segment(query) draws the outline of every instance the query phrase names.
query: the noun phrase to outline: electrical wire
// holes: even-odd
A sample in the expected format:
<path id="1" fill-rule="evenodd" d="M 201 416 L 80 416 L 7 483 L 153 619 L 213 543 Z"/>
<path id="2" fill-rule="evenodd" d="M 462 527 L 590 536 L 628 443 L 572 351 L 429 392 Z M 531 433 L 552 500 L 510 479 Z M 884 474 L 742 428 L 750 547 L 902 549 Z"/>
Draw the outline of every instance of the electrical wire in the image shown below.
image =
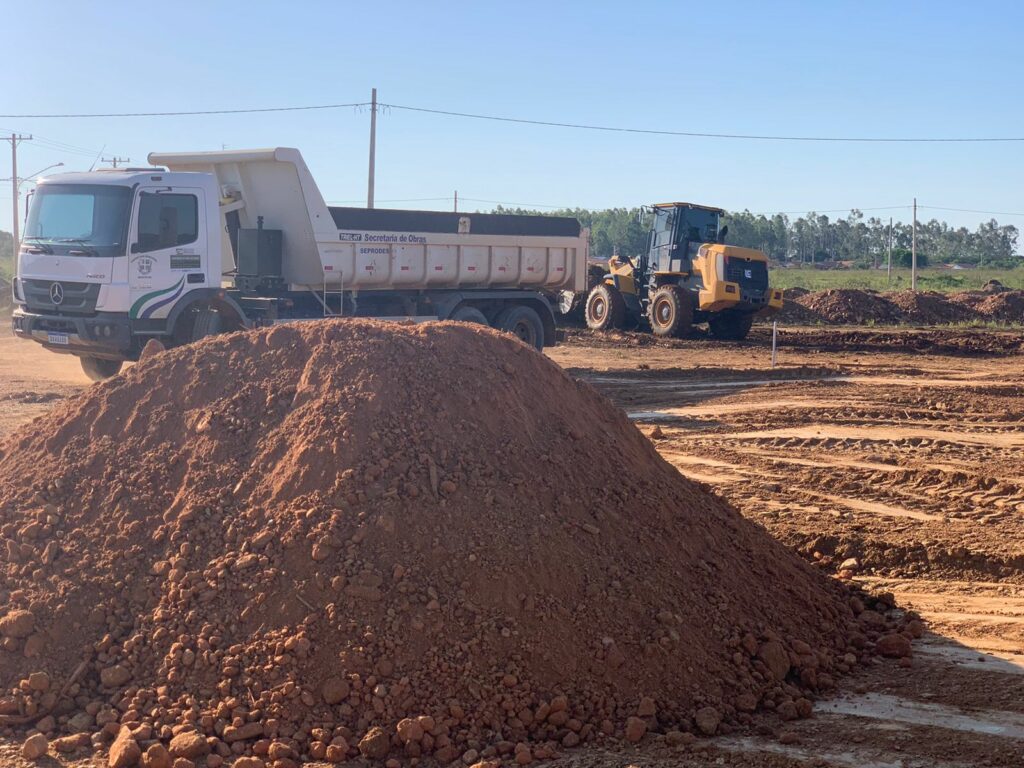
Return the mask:
<path id="1" fill-rule="evenodd" d="M 721 133 L 612 126 L 512 117 L 429 108 L 382 102 L 377 102 L 378 109 L 382 108 L 479 120 L 596 131 L 698 138 L 769 141 L 891 143 L 987 143 L 1024 142 L 1024 137 L 875 137 L 853 136 L 815 136 Z M 307 111 L 372 106 L 371 102 L 358 102 L 280 107 L 147 112 L 0 114 L 0 118 L 15 119 L 114 118 L 221 115 Z"/>
<path id="2" fill-rule="evenodd" d="M 375 199 L 375 203 L 413 202 L 440 201 L 450 201 L 454 199 L 451 195 L 446 197 L 405 198 L 403 199 Z M 324 201 L 331 205 L 343 205 L 351 203 L 361 203 L 365 201 L 365 198 L 350 200 L 338 200 Z"/>
<path id="3" fill-rule="evenodd" d="M 355 102 L 349 103 L 279 107 L 183 111 L 147 112 L 112 113 L 75 113 L 53 114 L 3 114 L 0 118 L 9 119 L 52 119 L 75 118 L 117 118 L 216 115 L 262 113 L 285 112 L 336 109 L 350 107 L 370 106 L 371 102 Z"/>
<path id="4" fill-rule="evenodd" d="M 469 113 L 379 102 L 378 106 L 401 110 L 455 117 L 503 122 L 599 131 L 704 138 L 775 141 L 824 142 L 912 143 L 963 143 L 986 142 L 1024 142 L 1024 137 L 970 137 L 964 138 L 942 137 L 863 137 L 774 135 L 697 132 L 607 126 L 499 116 Z"/>
<path id="5" fill-rule="evenodd" d="M 818 214 L 829 213 L 848 213 L 854 210 L 861 211 L 867 211 L 911 209 L 912 205 L 900 205 L 896 206 L 886 206 L 859 208 L 849 208 L 818 210 L 812 209 L 788 211 L 756 212 L 749 212 L 753 215 L 758 216 L 791 215 L 804 215 L 812 213 Z M 738 211 L 732 213 L 741 213 Z"/>
<path id="6" fill-rule="evenodd" d="M 927 209 L 947 211 L 994 215 L 1024 216 L 1024 213 L 1020 212 L 994 211 L 990 211 L 971 209 L 954 208 L 948 207 L 925 205 L 918 205 L 918 209 Z"/>
<path id="7" fill-rule="evenodd" d="M 471 202 L 479 202 L 505 206 L 513 206 L 523 208 L 533 207 L 536 208 L 543 208 L 563 210 L 571 210 L 571 208 L 564 206 L 559 206 L 547 204 L 529 203 L 501 201 L 495 200 L 464 197 L 460 195 L 459 199 Z"/>

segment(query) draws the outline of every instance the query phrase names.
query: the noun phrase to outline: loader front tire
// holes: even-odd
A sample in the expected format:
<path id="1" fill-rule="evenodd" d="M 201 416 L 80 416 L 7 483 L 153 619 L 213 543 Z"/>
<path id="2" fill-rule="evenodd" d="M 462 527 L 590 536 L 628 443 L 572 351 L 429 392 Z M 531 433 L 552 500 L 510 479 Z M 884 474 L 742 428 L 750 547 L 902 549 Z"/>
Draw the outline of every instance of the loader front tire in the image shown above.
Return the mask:
<path id="1" fill-rule="evenodd" d="M 693 320 L 693 309 L 691 296 L 687 290 L 676 285 L 666 285 L 658 288 L 652 296 L 648 309 L 648 317 L 653 335 L 664 338 L 682 338 L 689 334 Z"/>
<path id="2" fill-rule="evenodd" d="M 620 329 L 625 325 L 626 311 L 625 301 L 618 289 L 606 283 L 601 283 L 593 288 L 587 298 L 585 312 L 587 326 L 592 330 L 605 331 L 616 329 Z"/>

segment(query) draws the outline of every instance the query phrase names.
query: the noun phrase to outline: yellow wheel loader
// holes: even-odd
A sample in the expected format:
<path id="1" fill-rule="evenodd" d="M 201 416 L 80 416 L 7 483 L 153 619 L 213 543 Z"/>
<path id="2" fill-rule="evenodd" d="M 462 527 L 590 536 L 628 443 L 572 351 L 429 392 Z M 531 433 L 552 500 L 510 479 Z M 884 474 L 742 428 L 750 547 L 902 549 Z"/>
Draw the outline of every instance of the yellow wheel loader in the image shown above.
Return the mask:
<path id="1" fill-rule="evenodd" d="M 721 209 L 679 202 L 655 204 L 642 212 L 651 214 L 652 225 L 648 235 L 648 249 L 635 261 L 614 256 L 608 261 L 608 271 L 587 297 L 585 314 L 588 327 L 595 330 L 607 330 L 647 324 L 655 335 L 663 337 L 682 337 L 688 334 L 693 324 L 706 322 L 713 337 L 739 341 L 747 336 L 755 315 L 773 313 L 782 307 L 782 291 L 769 288 L 768 280 L 768 259 L 762 251 L 723 244 L 728 228 L 720 228 Z"/>

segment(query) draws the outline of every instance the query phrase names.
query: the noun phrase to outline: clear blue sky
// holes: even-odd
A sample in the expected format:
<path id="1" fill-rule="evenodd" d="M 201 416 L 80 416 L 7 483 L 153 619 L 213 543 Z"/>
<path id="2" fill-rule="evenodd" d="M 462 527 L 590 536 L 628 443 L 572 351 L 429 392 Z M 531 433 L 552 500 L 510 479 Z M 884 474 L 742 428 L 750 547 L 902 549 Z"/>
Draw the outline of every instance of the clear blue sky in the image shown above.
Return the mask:
<path id="1" fill-rule="evenodd" d="M 373 85 L 384 102 L 535 119 L 689 131 L 801 135 L 925 136 L 1024 136 L 1023 4 L 1016 2 L 532 2 L 197 2 L 178 0 L 172 3 L 4 2 L 4 26 L 18 37 L 17 53 L 0 72 L 0 113 L 170 111 L 366 101 Z M 760 212 L 908 205 L 915 194 L 922 205 L 1024 212 L 1024 144 L 809 144 L 616 134 L 478 121 L 393 111 L 379 118 L 377 199 L 448 197 L 456 188 L 464 198 L 599 208 L 680 199 Z M 283 145 L 301 148 L 328 201 L 365 201 L 368 114 L 351 109 L 262 115 L 61 120 L 0 118 L 0 127 L 144 161 L 147 152 Z M 73 169 L 88 169 L 92 158 L 28 142 L 20 154 L 23 175 L 60 160 Z M 921 210 L 922 219 L 934 216 L 973 228 L 985 215 Z M 0 185 L 0 228 L 10 229 L 10 191 Z M 449 207 L 440 201 L 392 204 L 397 207 Z M 9 160 L 0 143 L 0 176 L 9 176 Z M 999 221 L 1024 227 L 1024 217 L 998 216 Z M 909 210 L 876 212 L 907 220 Z"/>

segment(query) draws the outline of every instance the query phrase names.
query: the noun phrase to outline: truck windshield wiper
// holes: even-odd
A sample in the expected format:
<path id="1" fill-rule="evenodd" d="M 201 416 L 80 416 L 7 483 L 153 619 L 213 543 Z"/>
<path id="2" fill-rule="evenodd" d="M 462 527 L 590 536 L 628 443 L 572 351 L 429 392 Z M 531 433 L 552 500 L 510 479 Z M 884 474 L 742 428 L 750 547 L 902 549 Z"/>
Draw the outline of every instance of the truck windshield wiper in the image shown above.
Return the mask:
<path id="1" fill-rule="evenodd" d="M 34 251 L 43 253 L 47 255 L 52 255 L 52 248 L 39 237 L 25 237 L 22 242 L 32 242 Z"/>
<path id="2" fill-rule="evenodd" d="M 54 242 L 65 243 L 71 243 L 83 246 L 83 251 L 95 256 L 98 252 L 94 247 L 84 240 L 76 238 L 62 238 L 57 240 Z"/>

